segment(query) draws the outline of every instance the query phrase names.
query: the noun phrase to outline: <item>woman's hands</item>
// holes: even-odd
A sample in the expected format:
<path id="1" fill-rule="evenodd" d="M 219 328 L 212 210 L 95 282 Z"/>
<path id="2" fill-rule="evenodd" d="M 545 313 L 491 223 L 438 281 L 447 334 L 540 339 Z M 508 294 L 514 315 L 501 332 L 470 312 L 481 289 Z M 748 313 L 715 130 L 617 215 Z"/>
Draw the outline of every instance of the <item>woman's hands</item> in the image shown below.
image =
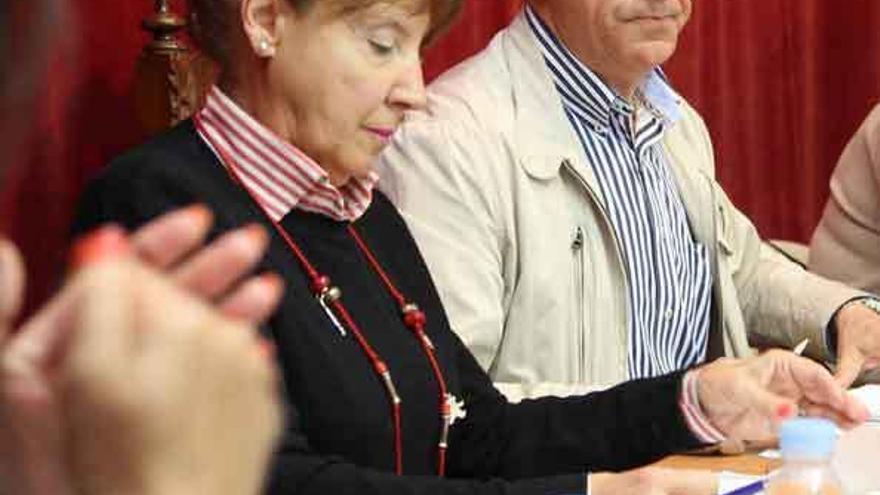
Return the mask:
<path id="1" fill-rule="evenodd" d="M 843 427 L 852 427 L 867 420 L 869 413 L 866 407 L 848 394 L 821 365 L 786 351 L 774 350 L 749 359 L 721 359 L 702 367 L 698 371 L 697 386 L 699 402 L 702 409 L 712 424 L 726 436 L 739 440 L 759 440 L 773 437 L 780 422 L 797 414 L 799 409 L 812 416 L 822 416 L 833 420 Z"/>
<path id="2" fill-rule="evenodd" d="M 246 277 L 265 251 L 267 236 L 252 227 L 229 232 L 205 248 L 199 248 L 210 227 L 211 216 L 203 206 L 174 211 L 153 221 L 127 237 L 118 227 L 106 227 L 78 242 L 74 249 L 74 262 L 84 268 L 72 276 L 65 288 L 13 334 L 11 328 L 20 308 L 25 278 L 20 257 L 11 242 L 0 240 L 0 493 L 70 493 L 72 480 L 64 457 L 71 447 L 65 444 L 64 434 L 71 431 L 60 414 L 68 407 L 82 410 L 118 407 L 121 397 L 108 392 L 106 400 L 94 400 L 102 394 L 84 394 L 80 399 L 64 393 L 63 387 L 101 387 L 117 391 L 83 370 L 90 360 L 104 359 L 97 355 L 74 353 L 93 332 L 131 338 L 147 327 L 162 328 L 151 335 L 170 343 L 176 334 L 197 335 L 178 324 L 195 314 L 205 319 L 200 337 L 209 342 L 200 352 L 209 354 L 211 366 L 217 366 L 217 361 L 229 361 L 233 371 L 251 358 L 237 359 L 242 345 L 214 349 L 214 345 L 228 346 L 229 331 L 218 330 L 215 336 L 208 327 L 235 328 L 247 339 L 255 339 L 254 331 L 244 325 L 259 323 L 273 312 L 282 292 L 280 279 L 274 275 Z M 136 351 L 144 353 L 151 349 L 151 364 L 166 361 L 168 373 L 160 376 L 162 380 L 188 379 L 178 387 L 194 387 L 200 377 L 183 374 L 187 363 L 179 359 L 188 347 L 160 347 L 156 344 Z M 214 303 L 239 324 L 226 320 L 195 299 L 182 293 L 183 287 Z M 241 373 L 241 378 L 252 382 L 242 401 L 265 380 L 253 371 Z M 163 277 L 136 260 L 133 254 L 162 270 L 178 283 L 156 282 Z M 198 405 L 184 403 L 165 411 L 171 417 L 183 415 Z M 104 268 L 101 276 L 91 274 L 95 264 L 109 259 L 115 260 L 112 270 Z M 263 442 L 270 421 L 255 426 L 254 435 Z M 118 380 L 128 374 L 112 373 L 104 380 Z M 159 420 L 147 414 L 132 422 Z M 133 363 L 139 360 L 133 349 L 126 348 Z M 113 436 L 105 434 L 91 440 L 113 440 Z M 127 385 L 139 389 L 146 384 L 134 381 Z M 211 398 L 193 394 L 203 402 Z M 240 418 L 227 417 L 229 425 Z M 161 401 L 161 394 L 150 400 Z M 215 416 L 216 423 L 226 416 Z M 265 405 L 267 397 L 256 403 Z M 108 363 L 125 364 L 112 359 Z M 107 312 L 99 319 L 94 315 Z"/>
<path id="3" fill-rule="evenodd" d="M 162 277 L 131 260 L 119 260 L 88 268 L 78 275 L 71 290 L 80 294 L 71 318 L 75 333 L 60 365 L 56 384 L 66 458 L 73 488 L 79 493 L 102 494 L 126 493 L 141 494 L 192 493 L 233 494 L 258 494 L 281 423 L 277 378 L 270 348 L 246 325 L 230 320 Z"/>
<path id="4" fill-rule="evenodd" d="M 798 413 L 798 408 L 810 415 L 827 417 L 848 428 L 865 421 L 869 415 L 867 409 L 848 394 L 822 366 L 786 351 L 771 351 L 749 359 L 721 359 L 697 369 L 697 394 L 701 409 L 713 426 L 728 437 L 740 440 L 761 440 L 774 436 L 780 422 Z M 670 470 L 656 467 L 648 467 L 621 473 L 599 473 L 591 475 L 591 495 L 715 495 L 717 488 L 717 476 L 709 471 Z"/>

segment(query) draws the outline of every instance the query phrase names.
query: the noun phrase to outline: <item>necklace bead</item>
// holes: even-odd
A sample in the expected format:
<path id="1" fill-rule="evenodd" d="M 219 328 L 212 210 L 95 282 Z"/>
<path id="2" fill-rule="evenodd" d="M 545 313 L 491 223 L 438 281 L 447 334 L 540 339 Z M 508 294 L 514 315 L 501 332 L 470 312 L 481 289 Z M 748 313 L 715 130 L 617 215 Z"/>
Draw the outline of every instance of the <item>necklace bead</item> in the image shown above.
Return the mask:
<path id="1" fill-rule="evenodd" d="M 423 329 L 427 320 L 425 313 L 419 309 L 416 305 L 412 304 L 413 307 L 404 311 L 403 318 L 404 324 L 411 329 Z"/>
<path id="2" fill-rule="evenodd" d="M 314 294 L 318 295 L 322 295 L 331 288 L 331 280 L 328 276 L 324 275 L 318 275 L 314 277 L 313 276 L 310 287 Z"/>

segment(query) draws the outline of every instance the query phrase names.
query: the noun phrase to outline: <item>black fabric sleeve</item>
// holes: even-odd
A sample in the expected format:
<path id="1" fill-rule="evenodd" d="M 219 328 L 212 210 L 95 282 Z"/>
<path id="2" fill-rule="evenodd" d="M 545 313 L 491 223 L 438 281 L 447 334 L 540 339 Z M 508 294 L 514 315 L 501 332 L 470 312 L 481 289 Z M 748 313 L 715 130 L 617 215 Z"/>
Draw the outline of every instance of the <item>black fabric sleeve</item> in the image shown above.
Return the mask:
<path id="1" fill-rule="evenodd" d="M 468 407 L 468 417 L 462 425 L 455 425 L 450 446 L 454 450 L 452 471 L 463 475 L 480 477 L 490 473 L 509 479 L 533 477 L 563 472 L 578 472 L 619 471 L 647 464 L 667 455 L 701 446 L 700 442 L 688 428 L 679 404 L 683 371 L 653 379 L 630 381 L 608 390 L 583 396 L 563 398 L 548 397 L 509 404 L 495 388 L 468 350 L 459 340 L 458 367 L 466 395 L 464 400 Z"/>
<path id="2" fill-rule="evenodd" d="M 305 495 L 319 494 L 462 495 L 564 495 L 585 493 L 587 472 L 623 470 L 646 464 L 670 453 L 700 445 L 686 426 L 678 405 L 682 373 L 654 379 L 630 382 L 606 391 L 575 398 L 543 398 L 510 405 L 496 390 L 468 351 L 463 346 L 460 350 L 460 372 L 463 376 L 468 419 L 454 427 L 451 442 L 449 478 L 402 476 L 359 467 L 338 457 L 322 456 L 310 450 L 307 439 L 299 430 L 296 409 L 291 409 L 290 426 L 271 475 L 269 492 L 275 494 L 295 493 Z"/>

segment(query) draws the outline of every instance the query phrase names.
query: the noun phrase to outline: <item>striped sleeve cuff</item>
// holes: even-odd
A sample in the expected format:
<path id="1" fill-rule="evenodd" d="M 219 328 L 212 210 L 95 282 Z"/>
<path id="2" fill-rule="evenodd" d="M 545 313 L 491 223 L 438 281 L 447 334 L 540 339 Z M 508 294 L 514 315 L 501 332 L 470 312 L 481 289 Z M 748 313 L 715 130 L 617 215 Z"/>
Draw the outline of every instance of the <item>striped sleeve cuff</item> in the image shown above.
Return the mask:
<path id="1" fill-rule="evenodd" d="M 687 424 L 690 430 L 699 441 L 708 444 L 716 444 L 721 442 L 725 439 L 725 435 L 712 425 L 709 419 L 700 406 L 697 387 L 699 371 L 697 368 L 688 372 L 684 375 L 679 403 L 680 408 Z"/>

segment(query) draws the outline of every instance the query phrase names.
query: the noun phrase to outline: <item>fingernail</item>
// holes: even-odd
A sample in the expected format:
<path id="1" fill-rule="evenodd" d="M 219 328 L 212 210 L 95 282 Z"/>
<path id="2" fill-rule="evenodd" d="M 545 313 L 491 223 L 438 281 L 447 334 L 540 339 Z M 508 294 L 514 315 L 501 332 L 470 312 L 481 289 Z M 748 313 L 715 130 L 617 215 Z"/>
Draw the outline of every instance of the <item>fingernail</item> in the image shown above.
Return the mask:
<path id="1" fill-rule="evenodd" d="M 244 233 L 251 241 L 262 245 L 267 241 L 268 235 L 265 229 L 259 224 L 250 224 L 242 228 Z"/>
<path id="2" fill-rule="evenodd" d="M 77 269 L 103 261 L 124 256 L 130 252 L 130 245 L 125 231 L 119 225 L 111 224 L 99 228 L 75 241 L 71 249 L 69 265 L 71 269 Z"/>
<path id="3" fill-rule="evenodd" d="M 795 408 L 790 404 L 783 404 L 778 407 L 776 412 L 778 419 L 787 419 L 795 415 Z"/>
<path id="4" fill-rule="evenodd" d="M 184 210 L 185 214 L 191 218 L 193 222 L 203 225 L 208 225 L 211 223 L 213 215 L 208 207 L 202 204 L 195 204 L 185 208 Z"/>
<path id="5" fill-rule="evenodd" d="M 277 350 L 274 343 L 264 338 L 260 338 L 257 343 L 257 347 L 256 348 L 259 355 L 265 359 L 270 360 L 274 359 Z"/>
<path id="6" fill-rule="evenodd" d="M 258 276 L 259 282 L 270 292 L 274 294 L 276 291 L 280 291 L 284 289 L 284 284 L 283 280 L 280 275 L 272 272 L 268 273 L 265 273 Z"/>

